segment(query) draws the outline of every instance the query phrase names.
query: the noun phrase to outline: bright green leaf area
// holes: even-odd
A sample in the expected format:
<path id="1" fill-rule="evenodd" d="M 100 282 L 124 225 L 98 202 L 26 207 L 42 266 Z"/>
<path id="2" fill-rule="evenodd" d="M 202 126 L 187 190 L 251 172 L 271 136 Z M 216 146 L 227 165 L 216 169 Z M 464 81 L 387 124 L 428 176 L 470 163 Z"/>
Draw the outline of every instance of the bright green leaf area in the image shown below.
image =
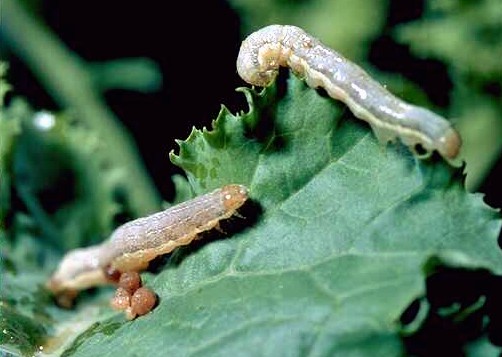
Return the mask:
<path id="1" fill-rule="evenodd" d="M 189 184 L 177 178 L 176 183 L 184 197 L 190 189 L 198 195 L 230 183 L 244 184 L 250 189 L 250 202 L 241 211 L 245 218 L 234 217 L 227 224 L 226 233 L 179 250 L 159 274 L 144 273 L 146 284 L 156 291 L 161 302 L 151 313 L 128 323 L 120 312 L 111 316 L 105 302 L 96 304 L 104 309 L 87 317 L 96 323 L 79 336 L 63 355 L 70 356 L 206 356 L 210 355 L 267 356 L 401 356 L 404 350 L 400 317 L 410 304 L 426 295 L 426 280 L 437 264 L 469 270 L 481 269 L 496 274 L 502 273 L 502 254 L 496 242 L 501 223 L 497 212 L 484 204 L 481 195 L 465 193 L 460 169 L 454 169 L 435 157 L 428 161 L 419 161 L 402 145 L 380 145 L 366 124 L 354 118 L 344 105 L 321 95 L 294 77 L 260 92 L 244 88 L 251 109 L 235 116 L 223 107 L 211 130 L 194 130 L 186 141 L 180 143 L 179 155 L 171 154 L 171 160 L 186 171 Z M 53 327 L 69 323 L 66 312 Z M 81 302 L 79 314 L 90 305 Z"/>

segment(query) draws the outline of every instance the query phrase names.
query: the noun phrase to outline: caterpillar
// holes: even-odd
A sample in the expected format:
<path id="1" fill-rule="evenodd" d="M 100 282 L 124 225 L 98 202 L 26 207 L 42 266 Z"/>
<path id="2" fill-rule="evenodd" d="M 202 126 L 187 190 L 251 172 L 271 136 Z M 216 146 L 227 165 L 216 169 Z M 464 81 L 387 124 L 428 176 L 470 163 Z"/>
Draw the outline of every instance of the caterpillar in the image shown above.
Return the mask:
<path id="1" fill-rule="evenodd" d="M 231 184 L 177 205 L 163 211 L 131 221 L 119 227 L 113 232 L 108 240 L 98 245 L 85 248 L 76 249 L 67 253 L 45 286 L 58 298 L 61 305 L 68 306 L 79 291 L 95 286 L 118 282 L 122 274 L 140 271 L 146 268 L 151 260 L 159 256 L 170 252 L 177 247 L 189 244 L 201 233 L 218 227 L 220 221 L 227 219 L 236 214 L 238 209 L 248 200 L 248 190 L 244 185 Z M 136 290 L 145 295 L 140 283 L 133 289 L 128 289 L 134 302 L 134 294 Z M 150 296 L 148 304 L 153 306 Z M 129 314 L 133 319 L 136 314 Z M 120 298 L 125 299 L 122 292 Z M 123 288 L 119 282 L 119 288 Z M 119 306 L 120 302 L 114 305 Z"/>
<path id="2" fill-rule="evenodd" d="M 237 71 L 242 79 L 252 85 L 263 87 L 270 85 L 277 75 L 279 66 L 289 67 L 297 76 L 304 79 L 311 88 L 323 87 L 329 96 L 345 103 L 357 118 L 364 120 L 370 125 L 380 142 L 394 141 L 397 137 L 417 155 L 422 158 L 430 156 L 435 149 L 447 160 L 452 160 L 458 155 L 461 145 L 461 137 L 447 120 L 427 109 L 407 103 L 392 94 L 360 67 L 326 46 L 299 27 L 286 25 L 270 25 L 251 34 L 242 43 L 237 60 Z"/>

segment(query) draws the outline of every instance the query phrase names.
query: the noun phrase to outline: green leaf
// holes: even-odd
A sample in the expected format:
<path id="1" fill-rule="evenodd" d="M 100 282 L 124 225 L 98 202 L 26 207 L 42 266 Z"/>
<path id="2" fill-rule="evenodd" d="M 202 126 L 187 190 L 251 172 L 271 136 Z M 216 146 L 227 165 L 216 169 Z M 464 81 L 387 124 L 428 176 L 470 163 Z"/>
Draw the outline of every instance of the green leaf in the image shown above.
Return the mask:
<path id="1" fill-rule="evenodd" d="M 496 357 L 500 356 L 502 352 L 502 348 L 498 347 L 499 348 L 495 347 L 485 338 L 474 343 L 473 343 L 467 347 L 467 355 L 470 356 Z"/>
<path id="2" fill-rule="evenodd" d="M 38 346 L 41 342 L 46 333 L 45 329 L 43 328 L 42 324 L 38 323 L 35 319 L 31 319 L 21 314 L 4 302 L 0 302 L 0 314 L 1 318 L 0 323 L 1 330 L 0 337 L 0 352 L 8 352 L 12 354 L 17 354 L 21 353 L 25 355 L 29 355 L 36 352 L 35 346 Z"/>
<path id="3" fill-rule="evenodd" d="M 310 355 L 377 356 L 401 356 L 404 352 L 400 319 L 413 302 L 427 297 L 426 281 L 441 265 L 468 271 L 484 269 L 490 274 L 502 272 L 502 255 L 496 241 L 501 224 L 498 213 L 484 204 L 481 195 L 469 194 L 463 189 L 461 172 L 434 158 L 430 161 L 418 161 L 401 145 L 380 146 L 365 124 L 353 118 L 343 105 L 320 95 L 293 76 L 284 89 L 282 82 L 259 93 L 243 88 L 250 105 L 250 112 L 233 115 L 223 107 L 211 130 L 193 130 L 188 139 L 180 144 L 180 155 L 171 154 L 171 160 L 185 170 L 194 193 L 199 194 L 229 183 L 244 184 L 250 188 L 251 203 L 242 210 L 246 218 L 233 218 L 226 235 L 182 249 L 159 274 L 144 273 L 147 282 L 158 294 L 161 302 L 152 313 L 128 323 L 120 316 L 94 325 L 66 353 L 73 356 L 191 355 L 290 356 Z M 480 296 L 484 291 L 473 290 L 472 295 Z M 408 331 L 412 335 L 419 325 Z"/>

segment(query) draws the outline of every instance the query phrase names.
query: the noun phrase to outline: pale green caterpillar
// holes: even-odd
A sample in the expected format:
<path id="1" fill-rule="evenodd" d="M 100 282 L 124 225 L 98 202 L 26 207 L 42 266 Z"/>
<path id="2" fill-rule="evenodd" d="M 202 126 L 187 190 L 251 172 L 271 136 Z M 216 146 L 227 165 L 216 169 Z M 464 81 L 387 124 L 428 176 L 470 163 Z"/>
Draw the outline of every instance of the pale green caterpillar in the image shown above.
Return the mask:
<path id="1" fill-rule="evenodd" d="M 446 119 L 424 108 L 407 103 L 392 94 L 372 78 L 361 68 L 326 46 L 300 28 L 286 25 L 270 25 L 250 34 L 242 43 L 237 61 L 237 70 L 242 79 L 253 85 L 265 87 L 269 85 L 277 74 L 279 66 L 289 67 L 295 74 L 304 79 L 309 86 L 314 88 L 321 87 L 333 98 L 343 101 L 357 117 L 369 123 L 375 134 L 381 142 L 393 141 L 397 137 L 414 152 L 421 157 L 427 157 L 436 149 L 446 160 L 451 160 L 458 156 L 461 145 L 461 138 Z M 425 154 L 418 151 L 419 146 L 426 150 Z"/>

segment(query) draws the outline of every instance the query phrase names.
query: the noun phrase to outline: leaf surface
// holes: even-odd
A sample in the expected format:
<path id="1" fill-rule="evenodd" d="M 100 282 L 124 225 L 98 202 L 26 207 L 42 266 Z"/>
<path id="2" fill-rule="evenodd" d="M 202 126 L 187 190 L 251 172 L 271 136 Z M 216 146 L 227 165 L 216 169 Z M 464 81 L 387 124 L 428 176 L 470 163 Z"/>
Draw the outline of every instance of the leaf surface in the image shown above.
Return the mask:
<path id="1" fill-rule="evenodd" d="M 230 233 L 210 242 L 201 242 L 174 255 L 159 275 L 146 274 L 147 284 L 159 294 L 160 304 L 151 314 L 127 323 L 118 315 L 91 328 L 67 353 L 72 356 L 161 355 L 295 355 L 394 356 L 403 354 L 400 317 L 410 304 L 426 295 L 426 278 L 431 272 L 432 262 L 463 269 L 486 269 L 494 273 L 502 272 L 502 256 L 496 240 L 500 225 L 498 213 L 484 204 L 481 195 L 467 194 L 463 188 L 461 173 L 437 159 L 425 162 L 418 161 L 401 145 L 380 146 L 365 124 L 353 118 L 343 105 L 320 95 L 293 77 L 289 79 L 285 88 L 280 83 L 260 93 L 244 89 L 250 105 L 250 112 L 233 115 L 223 108 L 212 130 L 194 130 L 186 141 L 180 143 L 179 155 L 171 154 L 172 161 L 186 170 L 193 192 L 200 194 L 229 183 L 245 184 L 250 190 L 251 204 L 244 210 L 246 219 L 234 218 L 229 222 Z M 232 225 L 242 227 L 234 231 Z"/>

